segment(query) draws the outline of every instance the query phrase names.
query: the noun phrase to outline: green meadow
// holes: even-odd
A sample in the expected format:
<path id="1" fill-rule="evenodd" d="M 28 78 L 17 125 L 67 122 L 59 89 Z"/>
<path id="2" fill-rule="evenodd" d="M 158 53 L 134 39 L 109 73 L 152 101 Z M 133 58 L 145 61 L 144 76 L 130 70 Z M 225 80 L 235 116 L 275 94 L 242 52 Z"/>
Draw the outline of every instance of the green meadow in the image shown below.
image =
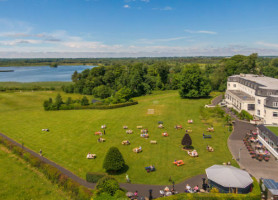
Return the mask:
<path id="1" fill-rule="evenodd" d="M 37 199 L 35 200 L 44 199 L 52 200 L 61 199 L 70 199 L 55 185 L 54 185 L 48 180 L 44 176 L 44 175 L 31 168 L 30 166 L 12 154 L 11 154 L 2 146 L 0 146 L 0 164 L 1 162 L 0 169 L 1 173 L 0 174 L 0 199 L 12 200 L 27 199 Z"/>
<path id="2" fill-rule="evenodd" d="M 196 175 L 205 173 L 205 169 L 212 165 L 230 161 L 235 165 L 227 146 L 227 141 L 229 134 L 221 119 L 210 119 L 210 123 L 214 126 L 215 132 L 211 133 L 205 132 L 209 126 L 200 119 L 200 107 L 209 103 L 211 99 L 181 99 L 177 91 L 169 91 L 159 92 L 149 95 L 135 98 L 140 104 L 111 110 L 80 110 L 58 111 L 44 111 L 42 104 L 45 99 L 56 97 L 58 92 L 46 91 L 44 92 L 32 92 L 0 93 L 0 131 L 38 153 L 41 148 L 44 156 L 73 172 L 84 179 L 87 172 L 104 172 L 102 165 L 106 153 L 111 146 L 115 146 L 119 148 L 129 168 L 126 172 L 115 176 L 121 182 L 125 182 L 125 174 L 127 173 L 133 183 L 152 184 L 167 184 L 170 176 L 177 183 Z M 200 157 L 194 158 L 188 156 L 186 152 L 182 151 L 181 140 L 184 136 L 186 128 L 192 130 L 191 136 L 194 148 L 198 151 Z M 97 143 L 98 136 L 93 133 L 100 130 L 103 123 L 107 126 L 106 133 L 103 137 L 107 141 L 103 143 Z M 135 127 L 140 125 L 149 130 L 149 139 L 141 138 L 139 129 Z M 65 101 L 69 95 L 74 99 L 83 97 L 78 94 L 70 94 L 60 93 Z M 155 172 L 147 173 L 143 167 L 153 165 L 157 168 Z M 88 152 L 96 154 L 98 158 L 89 160 L 85 157 Z M 123 128 L 124 124 L 133 130 L 134 134 L 126 134 Z M 174 160 L 183 160 L 185 165 L 178 167 L 173 164 Z M 165 129 L 158 129 L 157 121 L 163 121 Z M 143 151 L 137 154 L 131 149 L 141 146 Z M 212 139 L 203 139 L 202 133 L 211 134 Z M 174 129 L 175 124 L 181 124 L 185 129 L 179 130 Z M 128 140 L 132 143 L 126 147 L 120 143 L 124 140 Z M 214 152 L 207 152 L 206 148 L 207 144 L 214 148 Z M 167 131 L 170 137 L 162 137 L 161 133 Z M 154 109 L 154 114 L 148 114 L 148 109 Z M 194 119 L 193 125 L 186 122 L 190 119 Z M 150 144 L 150 140 L 156 140 L 158 144 Z M 50 129 L 50 133 L 41 131 L 46 128 Z"/>

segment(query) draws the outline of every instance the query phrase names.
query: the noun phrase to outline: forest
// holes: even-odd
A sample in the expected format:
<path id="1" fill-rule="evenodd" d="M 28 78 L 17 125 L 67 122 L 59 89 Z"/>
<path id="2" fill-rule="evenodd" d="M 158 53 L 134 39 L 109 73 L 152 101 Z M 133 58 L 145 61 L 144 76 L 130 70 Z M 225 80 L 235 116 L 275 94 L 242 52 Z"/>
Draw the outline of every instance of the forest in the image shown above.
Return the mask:
<path id="1" fill-rule="evenodd" d="M 278 77 L 278 58 L 266 58 L 260 57 L 255 53 L 248 56 L 238 55 L 227 58 L 215 59 L 212 63 L 208 62 L 208 58 L 205 59 L 207 63 L 200 64 L 200 59 L 197 63 L 191 62 L 179 62 L 175 59 L 153 59 L 143 61 L 134 59 L 130 62 L 126 61 L 104 66 L 104 64 L 91 69 L 87 69 L 80 73 L 75 72 L 72 76 L 73 84 L 63 87 L 63 90 L 68 93 L 77 93 L 95 96 L 105 100 L 108 103 L 122 103 L 127 101 L 133 97 L 149 94 L 156 90 L 179 90 L 181 98 L 196 98 L 207 97 L 212 90 L 217 91 L 225 91 L 226 85 L 227 77 L 235 74 L 246 73 L 250 73 L 274 77 Z"/>

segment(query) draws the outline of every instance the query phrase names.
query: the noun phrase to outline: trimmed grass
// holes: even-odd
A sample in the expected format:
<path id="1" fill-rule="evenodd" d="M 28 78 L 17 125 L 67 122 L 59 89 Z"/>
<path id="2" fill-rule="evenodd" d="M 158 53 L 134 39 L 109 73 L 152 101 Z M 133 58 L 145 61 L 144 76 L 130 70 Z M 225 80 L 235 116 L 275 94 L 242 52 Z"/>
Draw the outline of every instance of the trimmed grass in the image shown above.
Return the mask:
<path id="1" fill-rule="evenodd" d="M 278 127 L 265 126 L 267 127 L 265 128 L 267 128 L 271 131 L 277 136 L 278 136 Z"/>
<path id="2" fill-rule="evenodd" d="M 208 126 L 201 121 L 199 114 L 200 107 L 209 103 L 210 99 L 189 100 L 180 98 L 177 91 L 165 91 L 134 99 L 140 103 L 138 105 L 110 110 L 83 110 L 61 111 L 43 111 L 42 102 L 50 97 L 55 98 L 57 92 L 33 92 L 11 93 L 0 93 L 0 131 L 37 152 L 42 149 L 44 156 L 63 166 L 83 178 L 87 172 L 104 172 L 102 165 L 107 150 L 112 146 L 118 147 L 129 167 L 127 173 L 133 183 L 152 184 L 167 184 L 170 176 L 177 183 L 196 175 L 205 173 L 205 169 L 211 165 L 231 161 L 235 165 L 227 146 L 227 141 L 229 134 L 223 124 L 222 120 L 210 119 L 210 123 L 214 125 L 215 133 L 206 133 Z M 190 158 L 186 152 L 182 151 L 181 140 L 185 133 L 185 130 L 174 130 L 175 124 L 180 124 L 194 132 L 190 133 L 194 148 L 200 153 L 198 158 Z M 108 125 L 104 137 L 107 141 L 103 143 L 97 143 L 98 136 L 94 136 L 94 132 L 99 131 L 102 124 Z M 141 125 L 149 130 L 150 139 L 140 138 L 140 130 L 136 129 L 137 125 Z M 144 167 L 151 165 L 156 166 L 157 172 L 146 173 Z M 171 162 L 182 159 L 186 164 L 178 168 Z M 126 125 L 135 132 L 129 135 L 124 132 L 122 125 Z M 137 154 L 133 153 L 132 149 L 141 145 L 144 152 Z M 97 158 L 93 160 L 86 159 L 87 152 L 97 154 Z M 82 96 L 77 94 L 67 94 L 61 93 L 64 100 L 70 95 L 74 99 Z M 121 182 L 125 182 L 125 173 L 114 176 Z M 163 121 L 166 129 L 157 129 L 157 121 Z M 202 139 L 202 133 L 212 134 L 212 139 Z M 206 148 L 207 144 L 214 148 L 215 152 L 207 152 Z M 121 145 L 121 141 L 128 140 L 132 143 L 127 146 Z M 155 109 L 153 116 L 147 114 L 147 109 Z M 165 131 L 169 132 L 169 137 L 162 137 L 161 133 Z M 195 124 L 188 124 L 187 119 L 193 119 Z M 48 128 L 51 132 L 41 132 L 42 128 Z M 157 144 L 150 144 L 150 140 L 157 140 Z"/>
<path id="3" fill-rule="evenodd" d="M 18 158 L 7 152 L 3 146 L 0 146 L 0 164 L 1 162 L 0 169 L 1 173 L 0 174 L 0 195 L 1 199 L 9 200 L 26 199 L 46 199 L 50 200 L 63 199 L 70 199 L 56 186 L 46 179 L 43 175 L 39 173 L 35 173 L 27 164 L 22 162 Z"/>

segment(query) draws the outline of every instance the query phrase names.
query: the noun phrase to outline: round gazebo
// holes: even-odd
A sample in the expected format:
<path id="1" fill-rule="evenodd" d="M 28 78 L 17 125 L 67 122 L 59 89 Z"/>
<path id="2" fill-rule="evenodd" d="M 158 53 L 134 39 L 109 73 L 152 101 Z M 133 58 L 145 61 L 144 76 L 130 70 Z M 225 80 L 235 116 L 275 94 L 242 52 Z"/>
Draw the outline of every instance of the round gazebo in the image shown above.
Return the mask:
<path id="1" fill-rule="evenodd" d="M 233 166 L 221 165 L 214 165 L 206 169 L 206 173 L 208 178 L 208 182 L 211 188 L 213 187 L 218 188 L 219 192 L 226 193 L 249 193 L 251 190 L 253 181 L 249 174 L 245 171 L 234 167 Z"/>

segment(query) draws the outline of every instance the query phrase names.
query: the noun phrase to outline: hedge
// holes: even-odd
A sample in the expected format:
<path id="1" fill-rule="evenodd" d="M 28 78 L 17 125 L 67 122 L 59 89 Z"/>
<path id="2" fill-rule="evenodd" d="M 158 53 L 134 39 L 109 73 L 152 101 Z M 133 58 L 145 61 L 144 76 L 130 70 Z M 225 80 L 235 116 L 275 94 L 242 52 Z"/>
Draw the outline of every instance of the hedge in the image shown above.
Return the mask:
<path id="1" fill-rule="evenodd" d="M 70 194 L 71 198 L 79 200 L 90 200 L 92 196 L 92 190 L 89 189 L 81 185 L 70 178 L 64 174 L 59 170 L 51 165 L 43 161 L 39 158 L 33 155 L 21 148 L 17 146 L 13 143 L 5 138 L 1 136 L 0 137 L 0 144 L 2 144 L 5 146 L 15 154 L 19 156 L 27 162 L 31 164 L 31 166 L 35 167 L 45 175 L 52 183 L 56 183 L 60 187 Z"/>
<path id="2" fill-rule="evenodd" d="M 100 179 L 107 175 L 108 174 L 103 173 L 93 172 L 88 172 L 86 175 L 86 181 L 93 183 L 97 183 L 99 179 Z"/>
<path id="3" fill-rule="evenodd" d="M 92 104 L 87 106 L 75 105 L 68 105 L 62 104 L 60 108 L 58 109 L 61 110 L 74 110 L 91 109 L 101 109 L 99 110 L 106 109 L 111 109 L 125 107 L 138 104 L 138 102 L 136 101 L 132 102 L 129 102 L 111 105 L 94 105 Z"/>

